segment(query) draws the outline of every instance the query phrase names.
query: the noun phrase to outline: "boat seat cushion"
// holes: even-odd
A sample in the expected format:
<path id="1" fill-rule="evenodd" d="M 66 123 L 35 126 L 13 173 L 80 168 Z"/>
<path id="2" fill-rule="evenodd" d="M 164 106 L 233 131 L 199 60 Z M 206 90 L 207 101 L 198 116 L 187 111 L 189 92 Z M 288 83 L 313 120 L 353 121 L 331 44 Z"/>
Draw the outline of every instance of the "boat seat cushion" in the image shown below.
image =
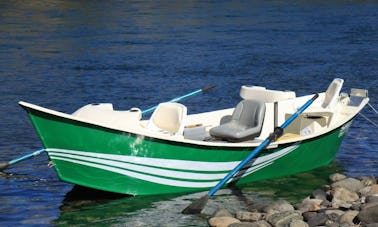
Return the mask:
<path id="1" fill-rule="evenodd" d="M 147 128 L 152 130 L 159 131 L 165 131 L 171 134 L 175 134 L 182 135 L 184 130 L 185 120 L 187 113 L 187 108 L 183 104 L 177 103 L 160 103 L 156 109 L 153 113 L 147 125 Z"/>
<path id="2" fill-rule="evenodd" d="M 322 108 L 331 109 L 332 109 L 336 106 L 337 102 L 341 89 L 343 85 L 344 80 L 339 78 L 335 78 L 331 83 L 325 93 L 325 97 L 321 106 Z"/>
<path id="3" fill-rule="evenodd" d="M 211 129 L 210 130 L 210 135 L 214 137 L 230 141 L 237 142 L 255 138 L 260 135 L 264 118 L 265 112 L 265 103 L 260 102 L 256 100 L 243 100 L 238 104 L 234 110 L 230 120 L 225 123 Z"/>

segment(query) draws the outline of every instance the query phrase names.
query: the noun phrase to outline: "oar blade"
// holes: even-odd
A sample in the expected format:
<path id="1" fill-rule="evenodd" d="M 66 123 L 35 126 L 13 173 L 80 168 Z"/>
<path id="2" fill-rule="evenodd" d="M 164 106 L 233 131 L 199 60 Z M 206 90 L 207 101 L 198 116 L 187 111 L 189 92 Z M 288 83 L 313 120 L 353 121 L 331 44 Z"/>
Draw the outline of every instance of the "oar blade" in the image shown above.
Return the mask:
<path id="1" fill-rule="evenodd" d="M 206 194 L 206 195 L 197 200 L 193 202 L 188 206 L 180 213 L 184 214 L 200 214 L 203 209 L 205 206 L 210 197 L 210 195 Z"/>

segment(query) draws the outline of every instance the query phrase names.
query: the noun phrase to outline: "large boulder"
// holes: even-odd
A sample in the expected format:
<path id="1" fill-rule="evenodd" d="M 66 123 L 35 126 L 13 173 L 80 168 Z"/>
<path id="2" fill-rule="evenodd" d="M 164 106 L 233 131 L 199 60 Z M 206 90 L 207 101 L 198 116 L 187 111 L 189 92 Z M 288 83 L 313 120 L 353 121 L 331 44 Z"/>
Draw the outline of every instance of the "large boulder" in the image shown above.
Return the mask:
<path id="1" fill-rule="evenodd" d="M 357 192 L 361 189 L 365 187 L 365 185 L 360 181 L 356 179 L 352 178 L 347 178 L 336 182 L 331 185 L 333 188 L 338 187 L 342 187 L 354 192 Z"/>
<path id="2" fill-rule="evenodd" d="M 237 219 L 232 217 L 213 217 L 209 219 L 209 225 L 212 227 L 227 227 L 231 224 L 236 223 L 240 223 L 240 220 Z"/>
<path id="3" fill-rule="evenodd" d="M 282 211 L 284 212 L 275 213 L 269 216 L 267 216 L 267 221 L 271 224 L 276 227 L 286 227 L 292 222 L 295 220 L 303 220 L 303 218 L 300 211 Z"/>
<path id="4" fill-rule="evenodd" d="M 358 215 L 359 220 L 365 223 L 369 224 L 374 223 L 378 223 L 378 202 L 374 202 L 372 203 L 364 204 L 361 208 L 361 210 L 359 214 Z"/>
<path id="5" fill-rule="evenodd" d="M 280 200 L 276 201 L 266 207 L 265 206 L 264 212 L 266 212 L 267 214 L 280 213 L 278 212 L 289 211 L 294 211 L 294 207 L 288 202 L 285 200 Z"/>
<path id="6" fill-rule="evenodd" d="M 255 222 L 261 220 L 263 215 L 262 213 L 254 212 L 241 211 L 237 211 L 236 216 L 236 218 L 242 221 L 249 222 Z"/>
<path id="7" fill-rule="evenodd" d="M 332 207 L 337 208 L 341 207 L 344 208 L 349 208 L 352 206 L 352 202 L 354 202 L 358 200 L 359 198 L 358 194 L 356 192 L 352 191 L 351 191 L 343 187 L 334 187 L 332 193 L 333 197 L 332 202 Z"/>

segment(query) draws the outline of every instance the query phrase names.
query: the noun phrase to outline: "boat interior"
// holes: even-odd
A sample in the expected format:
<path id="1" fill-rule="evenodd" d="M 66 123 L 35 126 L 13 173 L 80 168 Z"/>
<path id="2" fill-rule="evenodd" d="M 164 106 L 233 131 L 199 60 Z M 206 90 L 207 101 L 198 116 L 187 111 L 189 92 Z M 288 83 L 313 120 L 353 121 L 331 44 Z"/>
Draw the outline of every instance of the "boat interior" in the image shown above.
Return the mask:
<path id="1" fill-rule="evenodd" d="M 304 103 L 310 99 L 313 95 L 297 97 L 295 92 L 289 91 L 270 90 L 259 86 L 242 86 L 240 90 L 241 101 L 233 108 L 195 114 L 188 114 L 187 107 L 180 103 L 174 102 L 160 103 L 154 111 L 149 119 L 143 120 L 141 110 L 136 108 L 126 111 L 115 111 L 111 103 L 99 104 L 89 104 L 79 109 L 72 114 L 73 117 L 108 127 L 153 137 L 165 139 L 197 143 L 204 142 L 220 143 L 224 144 L 231 143 L 249 144 L 262 141 L 273 131 L 275 127 L 279 126 L 300 108 Z M 367 90 L 357 89 L 352 89 L 350 94 L 342 93 L 343 79 L 335 78 L 329 85 L 327 90 L 319 94 L 319 98 L 300 115 L 285 129 L 284 134 L 278 141 L 289 142 L 305 137 L 311 137 L 324 133 L 340 126 L 356 115 L 363 106 L 362 102 L 368 102 Z"/>

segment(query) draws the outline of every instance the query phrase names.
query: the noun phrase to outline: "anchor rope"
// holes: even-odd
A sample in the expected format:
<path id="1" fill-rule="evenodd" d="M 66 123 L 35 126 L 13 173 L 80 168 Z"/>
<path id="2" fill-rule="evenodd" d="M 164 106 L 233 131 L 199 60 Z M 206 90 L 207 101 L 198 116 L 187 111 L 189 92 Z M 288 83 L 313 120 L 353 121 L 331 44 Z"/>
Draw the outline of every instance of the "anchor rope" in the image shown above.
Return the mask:
<path id="1" fill-rule="evenodd" d="M 361 113 L 359 113 L 360 117 L 361 115 L 362 117 L 373 125 L 377 127 L 378 129 L 378 125 L 371 120 L 367 117 Z"/>
<path id="2" fill-rule="evenodd" d="M 366 120 L 376 127 L 378 128 L 378 124 L 377 124 L 370 119 L 368 117 L 361 113 L 358 114 L 361 116 Z M 369 103 L 367 103 L 370 108 L 377 114 L 378 114 L 378 111 Z"/>
<path id="3" fill-rule="evenodd" d="M 374 113 L 378 114 L 378 112 L 370 103 L 366 103 L 376 112 Z"/>

